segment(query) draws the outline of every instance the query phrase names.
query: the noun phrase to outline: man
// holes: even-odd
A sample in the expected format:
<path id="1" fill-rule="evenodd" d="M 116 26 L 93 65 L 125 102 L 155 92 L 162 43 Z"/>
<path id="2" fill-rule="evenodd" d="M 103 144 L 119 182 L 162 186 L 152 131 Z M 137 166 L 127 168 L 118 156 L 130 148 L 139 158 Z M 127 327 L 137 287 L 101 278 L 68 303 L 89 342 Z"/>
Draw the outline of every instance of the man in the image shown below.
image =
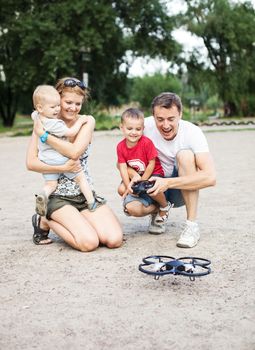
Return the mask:
<path id="1" fill-rule="evenodd" d="M 147 191 L 150 196 L 146 194 L 140 198 L 129 195 L 125 198 L 124 203 L 125 209 L 129 215 L 139 217 L 151 214 L 151 220 L 149 232 L 153 234 L 160 234 L 165 232 L 165 222 L 159 223 L 154 221 L 158 209 L 152 197 L 162 192 L 165 192 L 166 199 L 172 203 L 175 207 L 186 206 L 187 219 L 184 229 L 177 242 L 178 247 L 192 248 L 197 244 L 200 238 L 199 226 L 196 221 L 197 215 L 197 208 L 200 189 L 216 185 L 216 180 L 215 169 L 205 136 L 200 128 L 189 122 L 182 120 L 182 104 L 180 98 L 175 93 L 165 92 L 154 98 L 152 105 L 153 116 L 149 117 L 145 119 L 145 125 L 144 134 L 152 140 L 157 149 L 159 158 L 165 174 L 165 178 L 155 177 L 150 178 L 156 181 L 154 187 Z M 130 177 L 134 175 L 130 168 Z M 135 177 L 137 180 L 137 173 Z"/>

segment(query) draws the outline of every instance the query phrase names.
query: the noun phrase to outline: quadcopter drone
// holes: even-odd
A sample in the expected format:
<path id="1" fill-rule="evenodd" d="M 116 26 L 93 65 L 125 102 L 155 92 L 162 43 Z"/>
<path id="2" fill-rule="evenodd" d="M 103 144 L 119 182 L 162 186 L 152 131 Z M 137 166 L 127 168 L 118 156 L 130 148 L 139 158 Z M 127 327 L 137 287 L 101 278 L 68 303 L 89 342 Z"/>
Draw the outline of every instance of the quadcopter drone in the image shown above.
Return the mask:
<path id="1" fill-rule="evenodd" d="M 147 190 L 153 187 L 155 183 L 155 181 L 144 180 L 142 181 L 138 181 L 133 183 L 132 187 L 131 187 L 133 191 L 133 194 L 138 195 L 142 194 L 147 192 Z"/>
<path id="2" fill-rule="evenodd" d="M 169 274 L 178 275 L 189 277 L 191 281 L 195 281 L 195 277 L 199 277 L 207 275 L 212 271 L 209 266 L 211 263 L 211 261 L 203 258 L 193 257 L 182 257 L 177 259 L 173 257 L 169 256 L 163 256 L 154 255 L 143 258 L 143 263 L 139 265 L 139 270 L 144 273 L 151 275 L 153 275 L 155 279 L 159 279 L 159 277 Z"/>

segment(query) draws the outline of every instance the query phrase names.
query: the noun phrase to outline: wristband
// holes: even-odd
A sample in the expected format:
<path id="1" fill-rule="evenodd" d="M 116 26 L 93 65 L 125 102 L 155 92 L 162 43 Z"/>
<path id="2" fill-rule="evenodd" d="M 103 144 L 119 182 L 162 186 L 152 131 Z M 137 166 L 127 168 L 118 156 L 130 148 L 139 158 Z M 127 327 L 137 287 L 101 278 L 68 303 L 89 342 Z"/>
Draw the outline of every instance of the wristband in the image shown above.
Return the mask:
<path id="1" fill-rule="evenodd" d="M 40 139 L 42 143 L 46 143 L 49 133 L 47 130 L 43 135 L 40 136 Z"/>

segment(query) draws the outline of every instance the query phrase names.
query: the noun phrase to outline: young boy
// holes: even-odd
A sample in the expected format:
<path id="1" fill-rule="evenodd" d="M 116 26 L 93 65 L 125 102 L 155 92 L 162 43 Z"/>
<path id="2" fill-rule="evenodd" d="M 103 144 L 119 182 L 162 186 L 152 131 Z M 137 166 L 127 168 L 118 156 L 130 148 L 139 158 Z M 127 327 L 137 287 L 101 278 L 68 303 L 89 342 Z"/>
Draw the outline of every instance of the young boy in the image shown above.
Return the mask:
<path id="1" fill-rule="evenodd" d="M 47 85 L 40 85 L 35 90 L 33 94 L 33 102 L 35 110 L 32 114 L 32 119 L 39 118 L 45 129 L 45 134 L 40 137 L 38 147 L 39 152 L 38 155 L 39 159 L 49 165 L 60 165 L 67 162 L 68 158 L 62 155 L 46 143 L 48 133 L 60 138 L 74 137 L 79 131 L 82 125 L 86 123 L 86 116 L 81 116 L 72 127 L 68 128 L 62 119 L 58 119 L 60 111 L 60 96 L 57 90 L 53 86 Z M 50 174 L 42 174 L 45 180 L 45 184 L 43 188 L 43 192 L 36 196 L 36 212 L 41 216 L 45 216 L 47 211 L 47 204 L 49 195 L 54 192 L 57 186 L 57 181 L 60 175 L 59 173 L 54 173 Z M 76 173 L 64 173 L 70 179 L 74 179 L 78 184 L 88 203 L 88 209 L 92 211 L 96 210 L 96 203 L 92 192 L 83 171 Z"/>
<path id="2" fill-rule="evenodd" d="M 153 143 L 150 139 L 143 135 L 144 125 L 144 115 L 139 109 L 129 108 L 122 114 L 120 128 L 125 138 L 117 145 L 118 166 L 122 180 L 121 184 L 119 185 L 118 192 L 124 199 L 128 193 L 132 193 L 131 185 L 136 181 L 147 180 L 152 176 L 159 176 L 163 177 L 164 175 L 163 169 L 157 156 L 157 151 Z M 171 203 L 167 201 L 164 194 L 160 193 L 152 198 L 159 204 L 159 210 L 155 220 L 157 222 L 163 222 L 167 220 L 169 211 L 172 207 Z M 128 173 L 128 167 L 134 168 L 137 174 L 131 180 Z"/>

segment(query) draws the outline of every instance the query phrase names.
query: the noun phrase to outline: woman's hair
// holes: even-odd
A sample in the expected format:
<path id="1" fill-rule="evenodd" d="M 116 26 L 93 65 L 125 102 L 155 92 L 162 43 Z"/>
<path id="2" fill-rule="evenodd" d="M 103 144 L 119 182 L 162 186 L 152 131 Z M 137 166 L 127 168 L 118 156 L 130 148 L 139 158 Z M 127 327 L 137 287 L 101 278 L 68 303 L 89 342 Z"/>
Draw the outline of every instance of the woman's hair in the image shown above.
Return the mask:
<path id="1" fill-rule="evenodd" d="M 177 109 L 180 114 L 182 113 L 182 104 L 181 100 L 179 96 L 173 93 L 169 92 L 164 92 L 154 98 L 151 105 L 153 115 L 154 113 L 154 108 L 158 106 L 158 107 L 162 107 L 168 109 L 173 108 L 171 107 L 176 106 Z"/>
<path id="2" fill-rule="evenodd" d="M 140 119 L 144 120 L 144 115 L 142 111 L 136 108 L 129 108 L 127 109 L 122 113 L 121 118 L 121 123 L 125 122 L 125 119 L 130 118 L 136 119 Z"/>
<path id="3" fill-rule="evenodd" d="M 83 97 L 83 101 L 87 101 L 89 97 L 89 92 L 87 87 L 85 86 L 83 82 L 76 78 L 70 77 L 65 77 L 58 80 L 55 86 L 56 89 L 59 93 L 61 97 L 63 93 L 68 92 L 77 93 L 75 94 L 79 95 Z"/>
<path id="4" fill-rule="evenodd" d="M 37 86 L 33 93 L 33 104 L 35 109 L 38 104 L 42 104 L 46 102 L 49 97 L 55 94 L 59 95 L 58 94 L 58 92 L 53 86 L 49 85 L 40 85 L 38 86 Z"/>

